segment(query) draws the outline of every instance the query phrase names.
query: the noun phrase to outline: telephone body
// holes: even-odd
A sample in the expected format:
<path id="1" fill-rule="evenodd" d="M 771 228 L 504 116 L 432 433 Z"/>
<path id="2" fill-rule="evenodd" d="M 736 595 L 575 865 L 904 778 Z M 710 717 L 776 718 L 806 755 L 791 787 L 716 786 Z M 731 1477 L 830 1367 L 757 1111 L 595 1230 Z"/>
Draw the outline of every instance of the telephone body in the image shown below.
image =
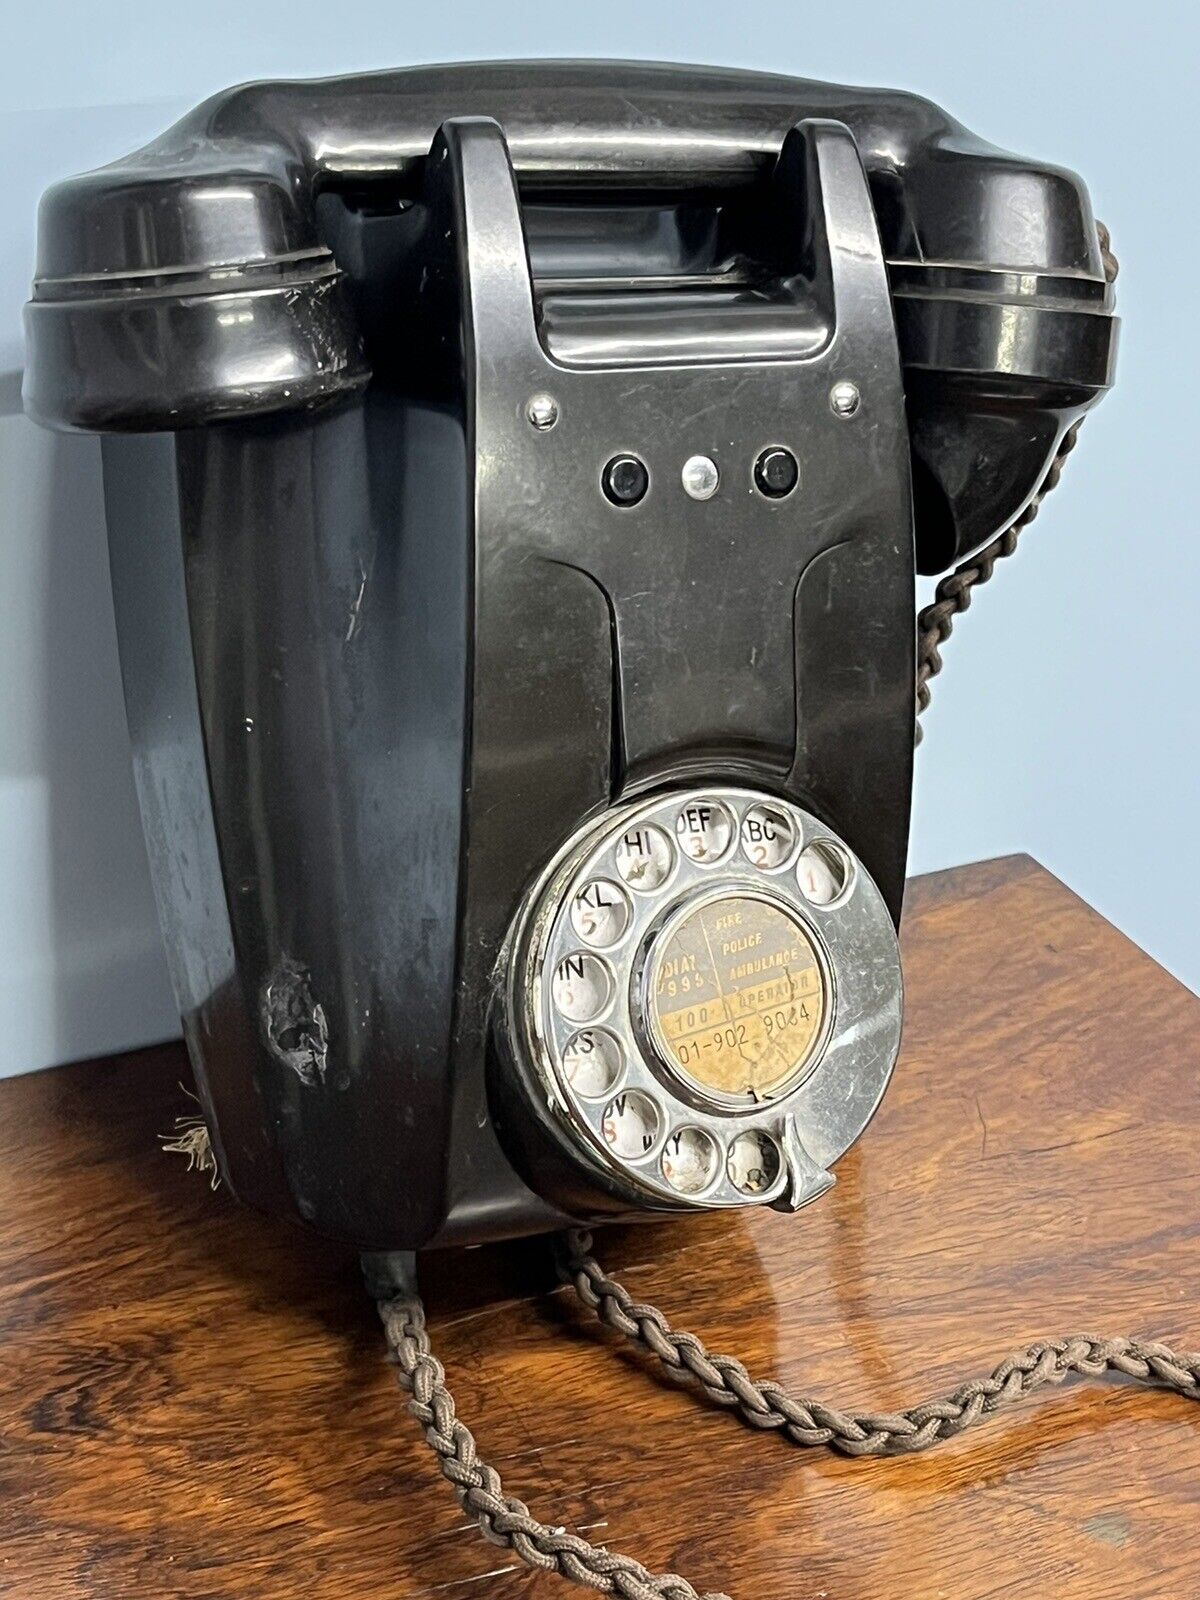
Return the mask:
<path id="1" fill-rule="evenodd" d="M 1065 433 L 1111 383 L 1117 325 L 1090 203 L 1074 174 L 998 151 L 916 96 L 708 68 L 545 61 L 430 68 L 316 82 L 254 84 L 214 97 L 141 153 L 50 190 L 42 204 L 25 401 L 45 423 L 100 433 L 122 671 L 150 863 L 183 1024 L 221 1173 L 238 1197 L 368 1251 L 467 1243 L 587 1222 L 757 1203 L 795 1210 L 822 1193 L 883 1094 L 900 1043 L 901 981 L 895 934 L 903 892 L 914 734 L 914 575 L 946 570 L 1014 519 L 1038 489 Z"/>

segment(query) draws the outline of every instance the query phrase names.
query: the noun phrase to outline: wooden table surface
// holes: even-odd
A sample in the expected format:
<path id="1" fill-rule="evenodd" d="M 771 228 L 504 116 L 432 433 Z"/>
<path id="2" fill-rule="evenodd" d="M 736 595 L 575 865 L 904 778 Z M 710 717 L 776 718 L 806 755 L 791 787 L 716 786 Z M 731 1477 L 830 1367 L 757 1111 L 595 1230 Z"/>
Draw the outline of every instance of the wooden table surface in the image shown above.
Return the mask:
<path id="1" fill-rule="evenodd" d="M 374 1315 L 347 1256 L 238 1208 L 156 1147 L 184 1102 L 182 1047 L 170 1046 L 0 1084 L 0 1593 L 28 1600 L 126 1596 L 302 1600 L 516 1600 L 586 1592 L 524 1571 L 468 1528 L 400 1404 Z M 888 1098 L 828 1197 L 797 1218 L 761 1212 L 601 1234 L 600 1258 L 675 1321 L 800 1391 L 885 1410 L 939 1391 L 1040 1334 L 1099 1330 L 1197 1343 L 1200 1003 L 1035 863 L 1019 856 L 915 881 L 904 928 L 908 997 L 905 1045 Z M 425 1273 L 434 1343 L 483 1450 L 536 1513 L 743 1600 L 1176 1600 L 1200 1594 L 1200 1412 L 1177 1398 L 1110 1385 L 1069 1385 L 919 1458 L 855 1463 L 755 1435 L 664 1379 L 553 1284 L 544 1242 L 434 1258 Z"/>

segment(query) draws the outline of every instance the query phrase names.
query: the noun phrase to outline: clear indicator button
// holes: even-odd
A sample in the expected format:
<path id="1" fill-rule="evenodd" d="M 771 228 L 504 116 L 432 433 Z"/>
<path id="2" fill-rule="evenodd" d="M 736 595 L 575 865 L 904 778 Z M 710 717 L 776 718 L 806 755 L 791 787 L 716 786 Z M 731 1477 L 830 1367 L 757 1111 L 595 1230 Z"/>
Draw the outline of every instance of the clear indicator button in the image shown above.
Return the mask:
<path id="1" fill-rule="evenodd" d="M 557 1011 L 569 1020 L 582 1023 L 598 1017 L 605 1009 L 612 995 L 612 978 L 608 966 L 598 957 L 586 952 L 574 952 L 564 957 L 555 970 L 552 982 L 552 998 Z"/>
<path id="2" fill-rule="evenodd" d="M 570 914 L 573 927 L 583 941 L 597 948 L 605 948 L 617 943 L 628 929 L 631 918 L 631 909 L 627 896 L 617 884 L 604 879 L 595 879 L 583 885 L 572 897 Z"/>
<path id="3" fill-rule="evenodd" d="M 662 886 L 670 875 L 674 862 L 673 846 L 667 836 L 657 827 L 647 824 L 632 829 L 622 835 L 615 856 L 617 870 L 624 883 L 638 892 L 653 892 Z"/>
<path id="4" fill-rule="evenodd" d="M 838 900 L 846 890 L 850 875 L 850 865 L 847 857 L 837 846 L 825 840 L 811 842 L 802 852 L 797 863 L 797 882 L 804 896 L 815 906 L 828 906 Z"/>
<path id="5" fill-rule="evenodd" d="M 692 860 L 701 865 L 711 865 L 721 860 L 728 851 L 733 835 L 733 824 L 731 816 L 724 806 L 714 801 L 700 800 L 685 805 L 678 814 L 675 827 L 680 848 Z"/>
<path id="6" fill-rule="evenodd" d="M 659 1136 L 661 1120 L 658 1108 L 649 1097 L 636 1090 L 616 1095 L 605 1108 L 601 1125 L 602 1136 L 615 1155 L 627 1160 L 640 1159 L 652 1149 Z"/>
<path id="7" fill-rule="evenodd" d="M 759 1130 L 751 1130 L 738 1135 L 730 1145 L 726 1163 L 729 1182 L 741 1193 L 747 1196 L 759 1196 L 769 1192 L 778 1179 L 781 1169 L 781 1155 L 778 1147 L 771 1135 Z"/>
<path id="8" fill-rule="evenodd" d="M 781 810 L 765 805 L 755 805 L 747 811 L 741 825 L 741 845 L 743 853 L 757 867 L 767 872 L 785 865 L 791 858 L 797 845 L 797 830 L 791 819 Z"/>
<path id="9" fill-rule="evenodd" d="M 571 1036 L 564 1049 L 562 1058 L 564 1074 L 574 1091 L 585 1099 L 600 1099 L 612 1092 L 621 1074 L 623 1063 L 621 1046 L 615 1037 L 601 1029 L 583 1029 Z"/>
<path id="10" fill-rule="evenodd" d="M 660 1161 L 663 1176 L 670 1185 L 681 1194 L 694 1195 L 705 1191 L 717 1177 L 720 1166 L 720 1153 L 713 1138 L 702 1129 L 694 1126 L 679 1129 L 670 1135 L 666 1141 Z"/>

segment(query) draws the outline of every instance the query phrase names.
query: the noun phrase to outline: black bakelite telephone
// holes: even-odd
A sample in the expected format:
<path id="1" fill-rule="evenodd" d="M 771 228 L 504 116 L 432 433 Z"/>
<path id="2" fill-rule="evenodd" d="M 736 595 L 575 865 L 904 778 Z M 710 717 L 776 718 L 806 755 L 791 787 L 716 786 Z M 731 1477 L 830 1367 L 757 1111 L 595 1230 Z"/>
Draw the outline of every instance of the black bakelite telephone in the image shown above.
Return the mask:
<path id="1" fill-rule="evenodd" d="M 537 1523 L 465 1449 L 425 1337 L 406 1252 L 628 1219 L 761 1204 L 794 1211 L 822 1194 L 884 1093 L 901 1038 L 901 978 L 895 931 L 903 892 L 917 691 L 913 579 L 952 567 L 1029 513 L 1082 415 L 1110 385 L 1117 327 L 1103 241 L 1077 177 L 994 149 L 920 98 L 749 73 L 658 65 L 548 62 L 431 68 L 322 82 L 255 84 L 215 97 L 138 155 L 52 189 L 42 203 L 37 281 L 28 311 L 28 408 L 49 425 L 100 432 L 121 660 L 145 831 L 175 986 L 216 1164 L 237 1196 L 362 1250 L 417 1411 L 472 1514 L 526 1559 L 623 1595 L 693 1595 L 691 1587 Z M 572 1234 L 565 1266 L 593 1305 L 655 1342 Z M 850 1449 L 868 1422 L 810 1410 L 783 1425 Z M 1115 1341 L 1106 1363 L 1170 1382 L 1168 1351 Z M 918 1410 L 880 1448 L 914 1448 L 956 1428 Z M 1025 1388 L 1101 1359 L 1071 1346 L 1051 1374 L 1039 1346 Z"/>

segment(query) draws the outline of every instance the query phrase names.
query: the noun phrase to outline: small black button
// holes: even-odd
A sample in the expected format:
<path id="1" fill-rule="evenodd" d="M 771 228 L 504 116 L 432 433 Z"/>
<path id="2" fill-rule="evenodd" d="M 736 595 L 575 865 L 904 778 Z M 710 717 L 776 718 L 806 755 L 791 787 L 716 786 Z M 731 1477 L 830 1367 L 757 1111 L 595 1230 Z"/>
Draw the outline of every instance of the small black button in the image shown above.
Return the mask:
<path id="1" fill-rule="evenodd" d="M 799 468 L 795 456 L 788 450 L 781 447 L 773 447 L 761 452 L 754 469 L 754 480 L 761 493 L 770 498 L 783 498 L 792 492 L 799 480 Z"/>
<path id="2" fill-rule="evenodd" d="M 619 455 L 610 460 L 604 469 L 602 477 L 602 486 L 607 497 L 613 504 L 623 508 L 632 507 L 642 500 L 649 488 L 649 473 L 643 462 L 633 455 Z"/>

